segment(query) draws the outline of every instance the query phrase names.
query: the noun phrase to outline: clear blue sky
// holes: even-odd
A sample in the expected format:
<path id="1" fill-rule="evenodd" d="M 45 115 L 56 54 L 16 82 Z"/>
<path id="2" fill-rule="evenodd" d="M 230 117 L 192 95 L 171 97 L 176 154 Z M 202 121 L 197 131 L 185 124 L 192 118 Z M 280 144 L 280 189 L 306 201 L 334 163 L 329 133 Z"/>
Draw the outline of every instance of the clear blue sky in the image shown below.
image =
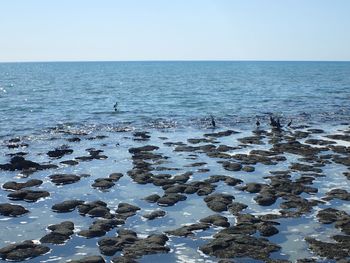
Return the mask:
<path id="1" fill-rule="evenodd" d="M 70 60 L 350 60 L 350 0 L 0 0 L 0 61 L 47 61 Z"/>

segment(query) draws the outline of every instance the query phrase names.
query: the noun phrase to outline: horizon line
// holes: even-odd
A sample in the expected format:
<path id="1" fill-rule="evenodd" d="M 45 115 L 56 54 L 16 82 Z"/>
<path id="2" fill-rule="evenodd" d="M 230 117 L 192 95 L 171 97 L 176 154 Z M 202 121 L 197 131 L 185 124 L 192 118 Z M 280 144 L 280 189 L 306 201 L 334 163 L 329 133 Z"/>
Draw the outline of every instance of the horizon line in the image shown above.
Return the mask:
<path id="1" fill-rule="evenodd" d="M 153 59 L 148 59 L 142 60 L 143 59 L 139 60 L 40 60 L 6 61 L 0 61 L 0 64 L 31 63 L 79 63 L 114 62 L 350 62 L 350 60 L 265 60 L 245 59 L 192 59 L 173 59 L 175 60 L 169 59 L 162 59 L 156 60 L 158 59 L 151 60 Z"/>

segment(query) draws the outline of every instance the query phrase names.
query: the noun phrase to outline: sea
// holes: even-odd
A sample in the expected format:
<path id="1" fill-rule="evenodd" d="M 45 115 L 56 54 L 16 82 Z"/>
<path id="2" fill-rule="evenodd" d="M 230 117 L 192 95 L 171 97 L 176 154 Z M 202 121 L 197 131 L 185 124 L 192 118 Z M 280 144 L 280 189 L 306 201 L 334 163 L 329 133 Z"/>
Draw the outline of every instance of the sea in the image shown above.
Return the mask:
<path id="1" fill-rule="evenodd" d="M 194 172 L 190 180 L 204 180 L 213 175 L 224 174 L 240 179 L 245 183 L 253 182 L 266 183 L 271 171 L 286 170 L 294 162 L 298 162 L 298 155 L 286 154 L 287 160 L 273 166 L 257 164 L 253 173 L 225 171 L 218 160 L 199 152 L 176 152 L 174 141 L 189 144 L 189 138 L 203 138 L 203 134 L 221 131 L 232 130 L 239 132 L 227 137 L 217 138 L 215 143 L 236 147 L 230 154 L 242 153 L 247 154 L 253 149 L 266 150 L 272 147 L 266 137 L 263 144 L 241 147 L 240 138 L 252 135 L 259 120 L 261 130 L 270 130 L 270 116 L 279 119 L 284 130 L 289 131 L 294 127 L 302 132 L 310 128 L 323 130 L 324 134 L 309 134 L 312 138 L 325 139 L 324 135 L 347 131 L 350 121 L 350 62 L 184 61 L 129 62 L 49 62 L 27 63 L 0 63 L 0 164 L 9 163 L 14 153 L 23 152 L 27 160 L 58 165 L 58 169 L 38 171 L 28 177 L 19 171 L 0 171 L 0 186 L 9 181 L 25 182 L 29 179 L 40 179 L 44 184 L 30 189 L 48 191 L 50 196 L 35 202 L 8 200 L 9 190 L 0 188 L 0 203 L 20 204 L 30 211 L 21 217 L 8 217 L 0 215 L 0 248 L 15 242 L 27 240 L 37 240 L 49 233 L 47 226 L 69 220 L 75 223 L 74 235 L 63 245 L 44 244 L 50 247 L 50 252 L 26 261 L 31 263 L 38 262 L 65 262 L 93 255 L 101 255 L 97 242 L 103 237 L 87 239 L 78 235 L 79 231 L 88 228 L 96 218 L 80 215 L 76 210 L 69 213 L 55 213 L 51 208 L 53 204 L 72 199 L 88 201 L 103 200 L 113 212 L 120 203 L 128 203 L 141 208 L 136 215 L 127 219 L 125 225 L 106 232 L 107 237 L 116 236 L 119 228 L 132 229 L 142 238 L 198 222 L 202 218 L 216 213 L 209 209 L 201 196 L 187 194 L 187 199 L 167 208 L 146 202 L 144 198 L 151 194 L 163 195 L 163 189 L 150 184 L 137 184 L 126 174 L 134 167 L 129 148 L 155 144 L 160 149 L 156 151 L 168 157 L 167 163 L 159 165 L 178 169 L 153 170 L 154 174 L 167 174 L 174 176 L 186 172 Z M 318 210 L 331 207 L 350 212 L 349 201 L 334 200 L 313 208 L 311 212 L 300 217 L 279 219 L 278 234 L 267 238 L 282 248 L 271 254 L 270 258 L 293 261 L 313 258 L 319 262 L 336 262 L 322 257 L 309 249 L 304 237 L 315 237 L 325 242 L 331 242 L 331 236 L 341 232 L 332 225 L 321 224 L 317 219 Z M 167 245 L 170 249 L 170 253 L 148 255 L 138 258 L 138 262 L 219 262 L 218 258 L 203 253 L 199 248 L 210 241 L 221 228 L 213 227 L 186 237 L 170 236 Z M 319 191 L 311 196 L 304 193 L 302 197 L 320 200 L 332 189 L 341 188 L 350 192 L 350 183 L 343 174 L 348 167 L 332 163 L 322 168 L 326 177 L 317 177 L 313 184 Z M 249 205 L 243 212 L 258 215 L 278 213 L 281 200 L 268 207 L 258 205 L 254 200 L 255 195 L 220 183 L 214 192 L 234 195 L 236 201 Z M 72 166 L 60 163 L 87 154 L 86 150 L 91 148 L 102 150 L 107 159 L 84 162 Z M 117 171 L 124 175 L 112 188 L 101 191 L 91 186 L 96 178 L 104 178 Z M 88 174 L 75 183 L 57 187 L 48 177 L 53 174 Z M 73 153 L 59 159 L 48 157 L 47 152 L 57 148 L 72 149 Z M 147 220 L 141 215 L 159 209 L 166 211 L 166 216 L 153 220 Z M 147 141 L 135 140 L 135 131 L 147 132 L 150 137 Z M 228 218 L 231 225 L 236 223 L 236 217 L 227 211 L 220 214 Z M 265 262 L 258 259 L 244 258 L 234 258 L 235 262 Z M 335 140 L 338 145 L 350 146 L 350 142 Z M 9 147 L 16 140 L 20 141 L 18 147 Z M 300 173 L 292 171 L 292 178 L 298 178 Z M 114 257 L 102 255 L 106 262 Z M 193 162 L 202 163 L 198 168 Z M 120 251 L 113 256 L 122 256 Z M 68 140 L 79 137 L 79 141 Z"/>

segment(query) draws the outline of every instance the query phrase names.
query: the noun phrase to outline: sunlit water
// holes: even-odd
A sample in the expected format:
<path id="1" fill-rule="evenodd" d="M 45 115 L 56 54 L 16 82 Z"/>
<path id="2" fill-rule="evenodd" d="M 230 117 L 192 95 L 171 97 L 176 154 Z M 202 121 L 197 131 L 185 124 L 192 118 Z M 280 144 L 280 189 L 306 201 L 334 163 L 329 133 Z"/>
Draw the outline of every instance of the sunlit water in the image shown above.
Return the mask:
<path id="1" fill-rule="evenodd" d="M 237 139 L 251 134 L 257 115 L 261 120 L 263 128 L 267 128 L 268 113 L 280 114 L 284 123 L 292 118 L 295 125 L 309 123 L 330 133 L 348 126 L 339 124 L 350 121 L 350 63 L 306 62 L 112 62 L 108 63 L 48 63 L 0 64 L 0 109 L 1 129 L 0 164 L 10 161 L 6 154 L 22 150 L 28 152 L 27 159 L 39 162 L 50 161 L 45 152 L 67 143 L 75 152 L 58 160 L 51 160 L 54 164 L 87 154 L 85 149 L 93 147 L 103 150 L 108 159 L 80 163 L 76 166 L 67 166 L 60 164 L 58 170 L 37 172 L 29 177 L 45 181 L 39 188 L 50 192 L 50 197 L 35 203 L 10 201 L 24 206 L 31 212 L 21 217 L 13 218 L 0 217 L 0 248 L 10 243 L 29 239 L 37 240 L 48 233 L 46 226 L 68 220 L 74 221 L 76 232 L 89 227 L 95 219 L 80 216 L 77 211 L 62 214 L 54 213 L 51 209 L 52 204 L 71 199 L 82 199 L 86 201 L 103 200 L 114 210 L 121 201 L 133 204 L 143 208 L 134 216 L 129 218 L 123 227 L 136 231 L 140 236 L 175 229 L 185 224 L 195 223 L 202 218 L 215 213 L 207 207 L 201 196 L 187 194 L 187 200 L 170 207 L 160 207 L 168 213 L 164 218 L 147 221 L 141 217 L 147 212 L 159 208 L 157 204 L 148 203 L 141 199 L 155 192 L 162 196 L 162 188 L 151 185 L 137 185 L 125 174 L 133 167 L 128 148 L 147 144 L 160 146 L 159 152 L 170 158 L 164 166 L 182 169 L 178 171 L 165 171 L 169 174 L 179 174 L 189 170 L 195 172 L 190 180 L 202 180 L 214 174 L 231 175 L 246 182 L 264 182 L 270 171 L 286 169 L 298 156 L 284 154 L 289 159 L 274 166 L 256 165 L 254 173 L 228 172 L 214 159 L 200 153 L 195 161 L 188 159 L 190 153 L 173 152 L 174 147 L 162 145 L 168 141 L 181 141 L 186 143 L 188 138 L 199 138 L 209 131 L 210 122 L 208 118 L 211 114 L 215 117 L 219 129 L 232 128 L 242 133 L 218 139 L 222 145 L 236 146 L 240 144 Z M 330 236 L 340 232 L 332 225 L 321 225 L 315 217 L 319 209 L 333 207 L 349 211 L 349 203 L 334 200 L 314 208 L 312 212 L 301 217 L 277 220 L 280 233 L 268 239 L 283 248 L 271 257 L 293 260 L 315 256 L 308 249 L 303 237 L 312 236 L 328 242 Z M 144 256 L 139 262 L 217 262 L 216 258 L 205 256 L 197 248 L 207 242 L 219 229 L 212 227 L 189 238 L 171 237 L 167 244 L 172 249 L 170 254 Z M 96 243 L 99 238 L 86 239 L 76 235 L 63 246 L 49 245 L 52 250 L 49 254 L 33 259 L 28 262 L 64 262 L 69 259 L 78 259 L 86 255 L 100 254 Z M 316 178 L 313 185 L 320 190 L 317 194 L 305 197 L 320 199 L 329 190 L 335 188 L 350 189 L 342 174 L 347 168 L 337 165 L 327 165 L 324 169 L 325 177 Z M 257 205 L 253 199 L 254 195 L 220 183 L 215 191 L 234 195 L 237 201 L 250 206 L 243 212 L 257 214 L 278 213 L 280 200 L 268 208 Z M 47 176 L 54 173 L 91 174 L 76 183 L 59 187 L 51 183 Z M 100 191 L 90 186 L 96 178 L 105 177 L 114 172 L 120 172 L 125 175 L 108 191 Z M 30 147 L 21 149 L 7 149 L 4 141 L 19 135 Z M 131 138 L 134 129 L 151 131 L 151 140 L 146 142 L 136 142 Z M 24 181 L 19 172 L 0 171 L 0 185 L 11 180 Z M 61 132 L 87 133 L 79 143 L 68 143 L 66 139 L 73 136 Z M 184 165 L 202 161 L 208 163 L 203 168 L 210 168 L 208 173 L 198 172 L 198 167 L 184 167 Z M 265 144 L 231 152 L 247 153 L 252 149 L 269 149 L 271 145 Z M 6 203 L 8 191 L 0 189 L 0 203 Z M 87 140 L 88 136 L 105 135 L 109 137 L 99 140 Z M 227 212 L 223 212 L 231 224 L 235 224 L 235 217 Z M 117 229 L 112 229 L 105 236 L 114 236 Z M 118 111 L 114 113 L 113 104 L 118 101 Z M 236 262 L 252 262 L 251 259 L 241 259 Z M 116 132 L 127 127 L 125 132 Z M 297 178 L 297 173 L 291 175 Z"/>

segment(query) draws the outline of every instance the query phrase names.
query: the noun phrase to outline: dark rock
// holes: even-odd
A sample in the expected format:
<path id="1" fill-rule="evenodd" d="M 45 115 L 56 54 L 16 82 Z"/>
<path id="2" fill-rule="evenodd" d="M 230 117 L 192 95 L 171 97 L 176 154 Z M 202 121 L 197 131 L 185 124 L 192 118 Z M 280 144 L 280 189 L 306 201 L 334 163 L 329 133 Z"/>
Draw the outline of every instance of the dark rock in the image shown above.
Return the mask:
<path id="1" fill-rule="evenodd" d="M 55 168 L 57 168 L 57 166 L 56 165 L 48 164 L 40 164 L 32 161 L 26 160 L 23 157 L 19 156 L 13 156 L 9 164 L 0 164 L 0 169 L 5 170 L 13 171 L 18 170 L 29 172 L 34 172 L 40 170 Z"/>
<path id="2" fill-rule="evenodd" d="M 65 155 L 74 153 L 72 149 L 69 149 L 65 147 L 60 147 L 62 148 L 58 148 L 52 151 L 47 152 L 47 154 L 49 157 L 56 158 L 61 158 Z"/>
<path id="3" fill-rule="evenodd" d="M 60 244 L 64 244 L 70 237 L 74 232 L 73 233 L 74 228 L 74 224 L 72 222 L 68 221 L 61 222 L 63 223 L 48 226 L 50 227 L 47 228 L 52 231 L 52 232 L 46 235 L 40 239 L 40 242 L 43 243 Z"/>
<path id="4" fill-rule="evenodd" d="M 164 194 L 160 199 L 159 197 L 158 202 L 157 200 L 158 205 L 163 206 L 171 206 L 177 203 L 177 202 L 186 200 L 188 198 L 184 195 L 175 193 Z"/>
<path id="5" fill-rule="evenodd" d="M 218 193 L 217 194 L 213 194 L 208 196 L 204 198 L 204 200 L 207 204 L 208 207 L 215 212 L 218 212 L 227 211 L 229 205 L 232 204 L 232 200 L 234 199 L 234 196 L 226 194 L 222 194 Z"/>
<path id="6" fill-rule="evenodd" d="M 14 205 L 5 203 L 1 203 L 0 206 L 0 214 L 4 216 L 16 217 L 24 214 L 29 212 L 28 210 L 23 207 L 19 205 Z"/>
<path id="7" fill-rule="evenodd" d="M 82 258 L 83 259 L 69 261 L 69 263 L 105 263 L 105 259 L 104 261 L 103 257 L 99 256 L 89 256 Z"/>
<path id="8" fill-rule="evenodd" d="M 326 193 L 327 196 L 322 199 L 328 201 L 334 199 L 338 199 L 346 201 L 350 201 L 350 193 L 345 190 L 341 189 L 334 189 Z"/>
<path id="9" fill-rule="evenodd" d="M 119 203 L 118 207 L 116 211 L 116 212 L 119 216 L 120 217 L 125 220 L 125 219 L 134 215 L 135 215 L 138 210 L 140 210 L 140 208 L 136 206 L 126 203 Z"/>
<path id="10" fill-rule="evenodd" d="M 242 171 L 249 172 L 254 172 L 255 170 L 256 169 L 252 166 L 244 166 L 242 169 Z"/>
<path id="11" fill-rule="evenodd" d="M 242 165 L 239 163 L 237 163 L 225 161 L 225 162 L 222 163 L 224 169 L 230 171 L 240 171 L 242 169 Z"/>
<path id="12" fill-rule="evenodd" d="M 78 163 L 80 162 L 73 160 L 65 160 L 67 161 L 62 161 L 59 163 L 72 166 L 80 164 Z"/>
<path id="13" fill-rule="evenodd" d="M 9 245 L 0 249 L 0 256 L 3 260 L 16 261 L 21 261 L 37 257 L 41 255 L 45 254 L 50 251 L 50 248 L 40 245 L 36 244 L 30 240 L 29 240 L 18 243 L 17 243 Z"/>
<path id="14" fill-rule="evenodd" d="M 52 210 L 56 212 L 62 213 L 69 212 L 73 211 L 76 207 L 83 204 L 84 202 L 85 201 L 77 200 L 68 200 L 60 203 L 55 204 L 52 206 Z"/>
<path id="15" fill-rule="evenodd" d="M 177 236 L 184 236 L 184 237 L 188 236 L 193 235 L 193 231 L 204 230 L 208 229 L 210 225 L 206 223 L 197 223 L 193 224 L 181 227 L 177 229 L 164 232 L 170 235 Z"/>
<path id="16" fill-rule="evenodd" d="M 80 180 L 80 177 L 76 175 L 72 174 L 53 174 L 55 175 L 50 175 L 49 177 L 54 184 L 58 185 L 62 185 L 71 184 L 76 182 Z"/>
<path id="17" fill-rule="evenodd" d="M 138 263 L 135 259 L 123 256 L 121 257 L 115 257 L 111 259 L 111 262 L 114 263 Z"/>
<path id="18" fill-rule="evenodd" d="M 123 249 L 123 253 L 126 257 L 135 258 L 141 257 L 145 255 L 155 254 L 162 253 L 168 253 L 170 250 L 170 248 L 165 246 L 166 242 L 168 241 L 168 237 L 166 235 L 162 234 L 156 234 L 146 237 L 148 238 L 138 240 L 134 243 L 129 246 L 126 246 L 124 250 Z"/>
<path id="19" fill-rule="evenodd" d="M 50 196 L 50 193 L 46 191 L 40 191 L 24 190 L 21 190 L 11 193 L 8 195 L 9 199 L 14 200 L 23 200 L 29 202 L 36 202 L 38 199 L 43 198 Z"/>
<path id="20" fill-rule="evenodd" d="M 315 168 L 314 166 L 298 163 L 292 163 L 292 164 L 289 168 L 293 170 L 301 171 L 306 172 L 304 171 L 309 172 L 321 173 L 322 171 L 323 170 L 319 168 Z"/>
<path id="21" fill-rule="evenodd" d="M 225 227 L 229 227 L 230 225 L 227 218 L 223 216 L 216 214 L 217 215 L 213 215 L 200 219 L 200 222 L 205 223 L 211 224 L 217 226 Z"/>
<path id="22" fill-rule="evenodd" d="M 150 213 L 143 215 L 143 217 L 149 219 L 147 220 L 152 220 L 156 218 L 164 217 L 166 214 L 166 212 L 162 210 L 156 210 L 154 211 L 153 211 Z"/>
<path id="23" fill-rule="evenodd" d="M 323 242 L 310 237 L 305 238 L 305 239 L 309 246 L 311 250 L 315 252 L 318 256 L 325 257 L 329 259 L 345 259 L 349 257 L 350 255 L 350 250 L 348 245 L 345 246 L 341 244 L 337 243 L 333 243 Z"/>
<path id="24" fill-rule="evenodd" d="M 82 230 L 77 234 L 79 235 L 87 238 L 91 238 L 103 236 L 109 231 L 114 228 L 125 223 L 124 220 L 120 219 L 99 219 L 95 221 L 94 221 L 92 225 L 90 226 L 88 230 Z"/>
<path id="25" fill-rule="evenodd" d="M 85 203 L 78 206 L 78 210 L 80 214 L 85 215 L 87 215 L 91 217 L 102 217 L 106 219 L 110 219 L 113 218 L 112 214 L 110 213 L 110 209 L 108 208 L 106 203 L 102 201 L 95 201 L 93 202 Z"/>
<path id="26" fill-rule="evenodd" d="M 147 145 L 145 146 L 144 146 L 136 148 L 131 148 L 129 149 L 129 153 L 135 154 L 136 153 L 145 152 L 157 150 L 160 148 L 156 146 Z"/>
<path id="27" fill-rule="evenodd" d="M 244 257 L 257 259 L 264 260 L 268 259 L 270 253 L 278 251 L 280 247 L 270 242 L 266 239 L 253 237 L 248 235 L 237 234 L 235 235 L 225 235 L 219 238 L 216 238 L 204 245 L 199 248 L 201 251 L 208 255 L 213 256 L 220 258 L 229 258 Z"/>
<path id="28" fill-rule="evenodd" d="M 267 237 L 277 234 L 279 232 L 277 228 L 271 225 L 267 224 L 264 224 L 260 226 L 259 225 L 258 229 L 261 235 L 263 236 L 267 236 Z"/>
<path id="29" fill-rule="evenodd" d="M 206 137 L 212 137 L 216 138 L 221 137 L 230 136 L 230 135 L 239 133 L 239 132 L 231 130 L 226 130 L 228 131 L 224 131 L 213 133 L 208 133 L 203 135 Z"/>
<path id="30" fill-rule="evenodd" d="M 7 190 L 20 190 L 24 188 L 30 187 L 37 186 L 41 185 L 43 182 L 42 180 L 35 179 L 31 179 L 24 183 L 18 183 L 13 181 L 9 182 L 7 182 L 1 187 Z"/>
<path id="31" fill-rule="evenodd" d="M 246 209 L 248 206 L 242 203 L 236 202 L 232 202 L 228 207 L 228 211 L 233 214 L 235 215 L 239 214 L 242 210 Z"/>
<path id="32" fill-rule="evenodd" d="M 152 195 L 145 197 L 144 200 L 150 203 L 156 203 L 160 198 L 160 196 L 156 194 L 152 194 Z"/>

